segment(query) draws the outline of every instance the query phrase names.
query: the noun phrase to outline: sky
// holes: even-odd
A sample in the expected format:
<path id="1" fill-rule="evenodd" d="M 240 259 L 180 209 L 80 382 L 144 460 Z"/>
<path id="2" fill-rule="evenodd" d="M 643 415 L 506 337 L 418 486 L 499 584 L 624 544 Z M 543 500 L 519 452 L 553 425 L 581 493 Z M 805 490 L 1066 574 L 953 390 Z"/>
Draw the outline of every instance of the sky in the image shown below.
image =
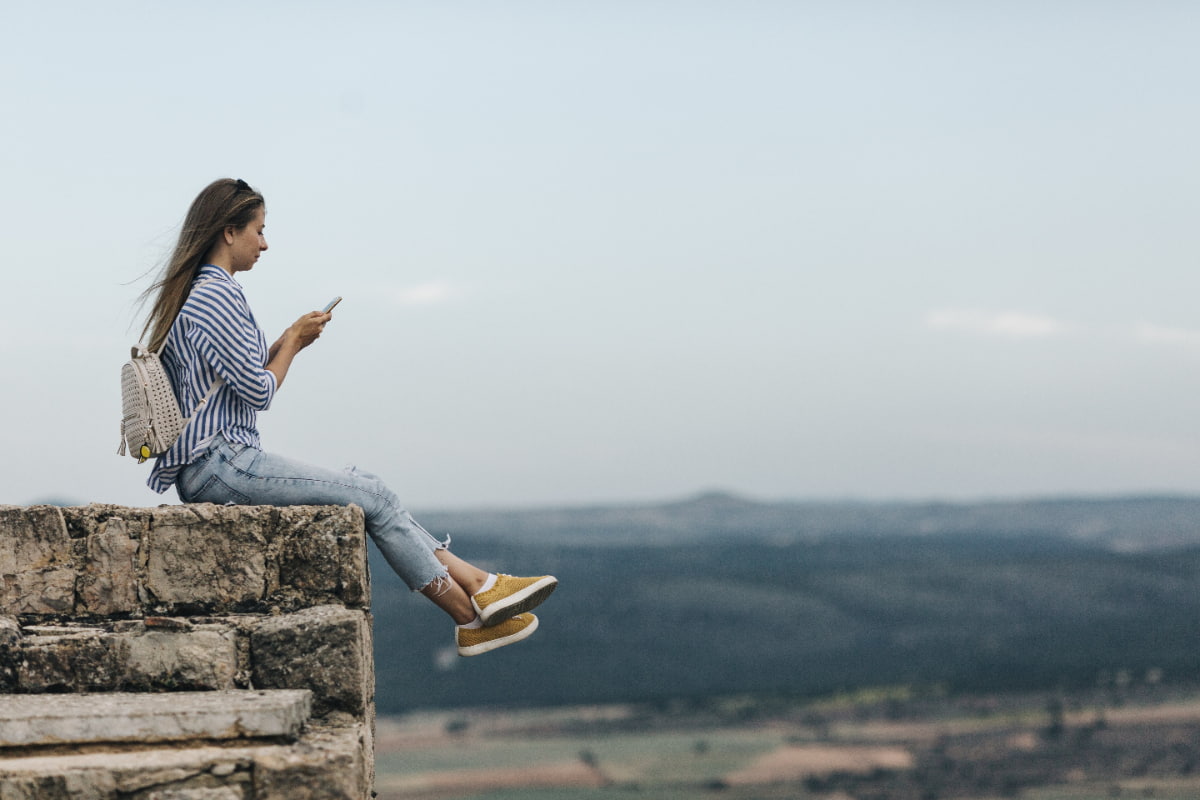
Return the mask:
<path id="1" fill-rule="evenodd" d="M 1200 491 L 1200 336 L 1197 204 L 1200 193 L 1200 5 L 1190 2 L 623 2 L 279 2 L 7 2 L 0 12 L 0 231 L 5 260 L 0 318 L 1 503 L 178 503 L 145 487 L 149 466 L 119 456 L 119 370 L 142 329 L 136 301 L 168 254 L 190 200 L 215 177 L 242 177 L 266 195 L 268 253 L 240 280 L 269 339 L 337 294 L 345 298 L 321 340 L 300 355 L 260 427 L 266 449 L 325 466 L 357 465 L 384 478 L 412 510 L 650 502 L 719 489 L 762 499 L 966 499 Z"/>

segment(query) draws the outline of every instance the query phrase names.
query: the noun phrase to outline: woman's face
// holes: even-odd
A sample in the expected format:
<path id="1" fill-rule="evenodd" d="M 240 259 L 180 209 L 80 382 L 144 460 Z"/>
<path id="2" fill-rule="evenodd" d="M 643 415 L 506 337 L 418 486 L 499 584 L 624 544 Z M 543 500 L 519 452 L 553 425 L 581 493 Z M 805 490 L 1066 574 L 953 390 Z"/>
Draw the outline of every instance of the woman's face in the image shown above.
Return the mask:
<path id="1" fill-rule="evenodd" d="M 233 240 L 230 246 L 231 272 L 248 271 L 253 267 L 262 252 L 269 249 L 264 235 L 265 223 L 265 207 L 260 207 L 251 221 L 245 227 L 232 231 Z"/>

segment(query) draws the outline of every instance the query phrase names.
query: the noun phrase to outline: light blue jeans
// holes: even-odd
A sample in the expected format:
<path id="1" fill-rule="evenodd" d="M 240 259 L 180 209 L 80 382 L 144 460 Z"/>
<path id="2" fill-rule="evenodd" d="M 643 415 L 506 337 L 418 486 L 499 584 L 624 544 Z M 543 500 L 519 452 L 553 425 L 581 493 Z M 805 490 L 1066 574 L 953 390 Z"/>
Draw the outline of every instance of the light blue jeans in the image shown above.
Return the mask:
<path id="1" fill-rule="evenodd" d="M 439 542 L 417 523 L 401 505 L 396 495 L 375 476 L 351 467 L 341 471 L 312 466 L 239 444 L 230 443 L 219 433 L 199 458 L 183 468 L 176 481 L 177 492 L 184 503 L 210 502 L 220 504 L 289 506 L 294 505 L 359 505 L 365 512 L 366 529 L 388 562 L 409 588 L 416 591 L 446 579 L 449 570 L 435 556 L 436 550 L 448 548 L 449 541 Z"/>

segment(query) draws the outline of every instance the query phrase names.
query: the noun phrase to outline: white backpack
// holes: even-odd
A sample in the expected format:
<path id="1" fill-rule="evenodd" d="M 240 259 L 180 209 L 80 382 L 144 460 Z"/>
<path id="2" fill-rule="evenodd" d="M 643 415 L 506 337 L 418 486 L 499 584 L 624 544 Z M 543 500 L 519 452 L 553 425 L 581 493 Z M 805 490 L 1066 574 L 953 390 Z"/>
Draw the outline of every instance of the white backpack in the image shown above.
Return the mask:
<path id="1" fill-rule="evenodd" d="M 191 418 L 183 419 L 173 388 L 160 358 L 160 354 L 136 345 L 131 349 L 131 359 L 121 369 L 122 411 L 121 440 L 117 455 L 129 454 L 141 463 L 148 459 L 165 453 L 176 441 Z M 193 415 L 201 410 L 222 382 L 218 375 L 209 390 L 197 406 Z M 213 279 L 208 279 L 197 285 L 197 289 Z"/>
<path id="2" fill-rule="evenodd" d="M 121 369 L 122 408 L 121 439 L 118 454 L 123 456 L 127 452 L 140 463 L 164 453 L 174 444 L 191 418 L 183 418 L 170 381 L 158 353 L 138 346 L 132 347 L 130 360 Z M 218 377 L 195 409 L 195 413 L 199 412 L 222 382 Z"/>

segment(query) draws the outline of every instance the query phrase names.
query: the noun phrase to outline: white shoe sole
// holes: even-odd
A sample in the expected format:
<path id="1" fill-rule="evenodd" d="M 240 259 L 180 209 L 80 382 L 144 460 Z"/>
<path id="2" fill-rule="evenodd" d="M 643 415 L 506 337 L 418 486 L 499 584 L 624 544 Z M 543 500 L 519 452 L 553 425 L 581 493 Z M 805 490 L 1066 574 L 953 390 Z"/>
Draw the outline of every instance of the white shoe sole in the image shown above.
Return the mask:
<path id="1" fill-rule="evenodd" d="M 493 626 L 519 614 L 532 610 L 542 603 L 557 587 L 557 579 L 552 576 L 547 576 L 521 590 L 491 604 L 485 608 L 481 608 L 473 596 L 471 602 L 485 628 Z"/>
<path id="2" fill-rule="evenodd" d="M 458 655 L 465 657 L 476 656 L 523 640 L 532 634 L 538 627 L 538 620 L 535 615 L 530 624 L 524 628 L 510 635 L 467 647 L 458 646 Z"/>

